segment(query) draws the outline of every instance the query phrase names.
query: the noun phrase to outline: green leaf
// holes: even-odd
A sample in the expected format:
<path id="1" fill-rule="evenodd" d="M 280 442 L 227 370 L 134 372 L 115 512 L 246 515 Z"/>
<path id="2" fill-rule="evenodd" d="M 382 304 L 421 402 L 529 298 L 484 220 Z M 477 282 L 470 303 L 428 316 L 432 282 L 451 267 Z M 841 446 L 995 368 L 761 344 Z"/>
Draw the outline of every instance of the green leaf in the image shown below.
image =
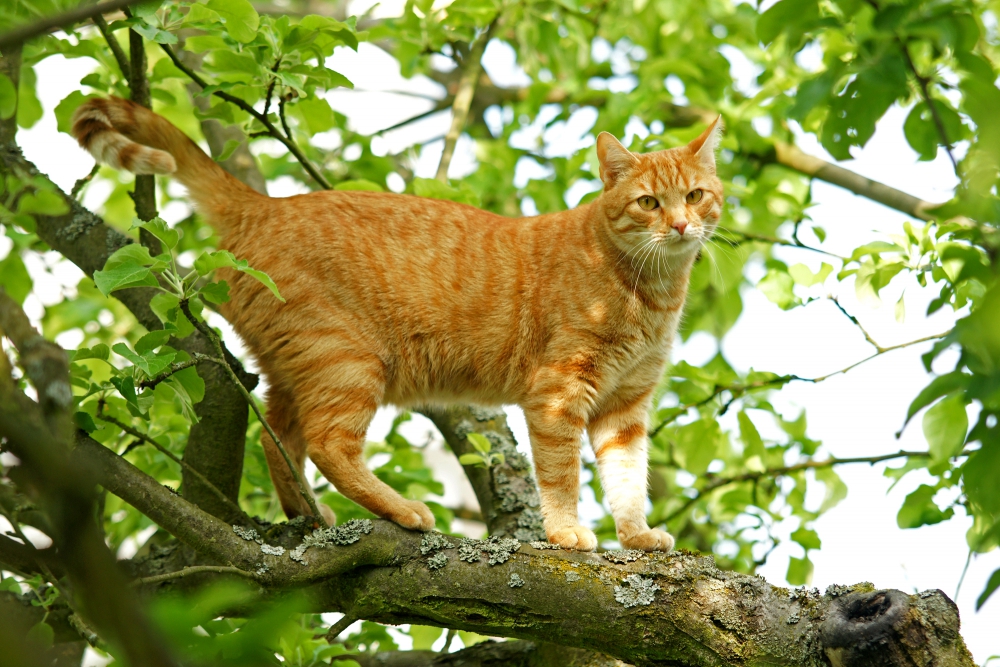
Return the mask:
<path id="1" fill-rule="evenodd" d="M 92 433 L 98 429 L 92 417 L 89 413 L 81 411 L 74 412 L 74 421 L 77 427 L 88 433 Z"/>
<path id="2" fill-rule="evenodd" d="M 13 83 L 9 77 L 0 72 L 0 120 L 5 120 L 11 118 L 15 113 L 17 106 L 17 93 L 14 88 Z"/>
<path id="3" fill-rule="evenodd" d="M 110 349 L 106 344 L 100 343 L 91 348 L 80 348 L 73 353 L 71 360 L 75 362 L 86 359 L 98 359 L 104 361 L 108 361 L 110 354 Z"/>
<path id="4" fill-rule="evenodd" d="M 167 343 L 171 335 L 170 332 L 163 330 L 152 331 L 142 336 L 135 344 L 135 351 L 140 354 L 151 352 L 157 348 Z"/>
<path id="5" fill-rule="evenodd" d="M 900 528 L 915 528 L 925 525 L 932 525 L 950 518 L 954 512 L 950 507 L 943 513 L 933 501 L 933 496 L 937 493 L 937 489 L 928 485 L 922 485 L 907 496 L 897 516 L 897 523 Z"/>
<path id="6" fill-rule="evenodd" d="M 118 343 L 111 347 L 113 351 L 132 362 L 137 367 L 145 373 L 148 377 L 154 377 L 166 369 L 176 356 L 176 352 L 167 352 L 156 354 L 149 352 L 138 354 L 130 349 L 123 343 Z"/>
<path id="7" fill-rule="evenodd" d="M 459 202 L 475 206 L 480 204 L 479 197 L 466 185 L 462 190 L 454 188 L 435 179 L 414 178 L 412 182 L 415 194 L 422 197 Z"/>
<path id="8" fill-rule="evenodd" d="M 198 403 L 204 398 L 205 392 L 205 384 L 203 379 L 199 376 L 195 367 L 190 367 L 174 373 L 170 379 L 179 383 L 187 393 L 193 403 Z"/>
<path id="9" fill-rule="evenodd" d="M 821 540 L 816 530 L 801 527 L 791 534 L 791 539 L 807 549 L 821 549 Z"/>
<path id="10" fill-rule="evenodd" d="M 491 450 L 491 444 L 487 438 L 481 434 L 477 433 L 468 433 L 467 439 L 477 451 L 484 455 L 489 453 Z"/>
<path id="11" fill-rule="evenodd" d="M 763 279 L 757 283 L 757 287 L 769 300 L 784 310 L 788 310 L 800 304 L 799 300 L 794 293 L 794 280 L 788 272 L 780 269 L 772 268 L 767 273 Z"/>
<path id="12" fill-rule="evenodd" d="M 679 428 L 676 433 L 676 443 L 675 456 L 684 469 L 695 475 L 701 475 L 705 473 L 710 463 L 716 456 L 720 440 L 723 436 L 720 428 L 715 419 L 701 419 Z"/>
<path id="13" fill-rule="evenodd" d="M 1000 479 L 1000 443 L 995 439 L 984 439 L 982 448 L 974 454 L 970 456 L 963 469 L 964 490 L 974 510 L 982 512 L 994 518 L 1000 519 L 1000 484 L 996 481 Z"/>
<path id="14" fill-rule="evenodd" d="M 981 594 L 978 598 L 976 604 L 976 611 L 978 612 L 986 602 L 991 595 L 1000 587 L 1000 568 L 999 568 L 993 572 L 988 581 L 986 586 Z"/>
<path id="15" fill-rule="evenodd" d="M 225 303 L 230 300 L 229 292 L 230 288 L 226 281 L 221 281 L 217 282 L 212 282 L 207 284 L 200 289 L 198 293 L 207 301 L 218 304 Z"/>
<path id="16" fill-rule="evenodd" d="M 790 41 L 797 44 L 804 29 L 813 21 L 819 18 L 819 10 L 817 0 L 782 0 L 773 5 L 760 16 L 757 21 L 757 36 L 765 45 L 769 44 L 781 33 L 786 32 L 790 34 Z"/>
<path id="17" fill-rule="evenodd" d="M 929 467 L 933 475 L 943 472 L 943 468 L 935 473 L 935 469 L 942 464 L 947 465 L 951 457 L 961 452 L 965 442 L 968 429 L 968 419 L 963 398 L 959 395 L 951 395 L 934 404 L 923 416 L 923 432 L 928 443 L 931 456 Z"/>
<path id="18" fill-rule="evenodd" d="M 10 297 L 14 299 L 18 304 L 23 304 L 24 300 L 31 291 L 33 284 L 30 276 L 16 247 L 10 251 L 6 258 L 0 260 L 0 288 L 4 289 Z"/>
<path id="19" fill-rule="evenodd" d="M 412 650 L 430 650 L 435 641 L 439 638 L 444 631 L 442 628 L 416 625 L 411 625 L 410 629 L 408 634 L 413 638 L 413 643 Z"/>
<path id="20" fill-rule="evenodd" d="M 154 15 L 159 10 L 162 5 L 164 0 L 144 0 L 144 1 L 134 4 L 131 9 L 133 15 L 145 18 Z"/>
<path id="21" fill-rule="evenodd" d="M 744 459 L 748 468 L 759 471 L 764 470 L 765 446 L 760 436 L 758 431 L 750 418 L 742 409 L 737 416 L 740 429 L 740 438 L 744 445 Z"/>
<path id="22" fill-rule="evenodd" d="M 234 139 L 228 139 L 225 144 L 222 151 L 215 159 L 218 162 L 223 162 L 229 159 L 240 146 L 241 142 Z"/>
<path id="23" fill-rule="evenodd" d="M 20 214 L 37 214 L 49 216 L 55 216 L 62 215 L 69 212 L 69 207 L 65 200 L 56 193 L 48 190 L 39 189 L 33 192 L 29 192 L 22 196 L 18 203 L 17 212 Z"/>
<path id="24" fill-rule="evenodd" d="M 460 456 L 458 461 L 463 465 L 485 465 L 486 463 L 485 459 L 481 456 L 477 454 L 468 453 Z"/>
<path id="25" fill-rule="evenodd" d="M 40 622 L 30 628 L 27 634 L 27 638 L 32 642 L 47 649 L 52 647 L 54 643 L 54 629 L 45 622 Z"/>
<path id="26" fill-rule="evenodd" d="M 812 581 L 812 578 L 814 566 L 811 560 L 806 556 L 802 558 L 791 557 L 789 561 L 789 565 L 786 577 L 787 582 L 794 586 L 806 585 Z"/>
<path id="27" fill-rule="evenodd" d="M 136 217 L 133 221 L 131 229 L 141 228 L 149 232 L 163 243 L 166 248 L 171 250 L 176 247 L 180 237 L 180 233 L 176 230 L 169 227 L 166 222 L 159 217 L 155 217 L 149 221 L 143 221 Z"/>
<path id="28" fill-rule="evenodd" d="M 81 104 L 93 96 L 87 95 L 78 90 L 74 90 L 55 107 L 54 111 L 57 122 L 57 130 L 64 133 L 70 133 L 73 114 Z"/>
<path id="29" fill-rule="evenodd" d="M 200 275 L 207 275 L 219 268 L 231 268 L 251 276 L 255 278 L 263 284 L 281 301 L 285 301 L 278 291 L 277 287 L 271 278 L 263 272 L 250 267 L 247 260 L 243 259 L 237 260 L 230 251 L 204 252 L 199 258 L 195 260 L 194 267 Z"/>
<path id="30" fill-rule="evenodd" d="M 953 372 L 937 377 L 921 391 L 909 406 L 904 423 L 904 427 L 917 412 L 942 396 L 967 386 L 971 376 L 960 371 Z"/>
<path id="31" fill-rule="evenodd" d="M 145 286 L 157 287 L 159 284 L 154 274 L 147 267 L 131 264 L 127 264 L 105 271 L 95 271 L 94 280 L 97 287 L 105 296 L 109 296 L 115 290 L 132 287 Z"/>
<path id="32" fill-rule="evenodd" d="M 224 20 L 227 32 L 237 41 L 243 43 L 248 43 L 254 40 L 260 23 L 259 15 L 248 0 L 208 0 L 206 7 L 218 13 Z"/>
<path id="33" fill-rule="evenodd" d="M 362 179 L 357 180 L 352 180 L 344 181 L 334 186 L 334 190 L 349 191 L 374 191 L 381 192 L 385 190 L 383 187 L 374 182 Z"/>

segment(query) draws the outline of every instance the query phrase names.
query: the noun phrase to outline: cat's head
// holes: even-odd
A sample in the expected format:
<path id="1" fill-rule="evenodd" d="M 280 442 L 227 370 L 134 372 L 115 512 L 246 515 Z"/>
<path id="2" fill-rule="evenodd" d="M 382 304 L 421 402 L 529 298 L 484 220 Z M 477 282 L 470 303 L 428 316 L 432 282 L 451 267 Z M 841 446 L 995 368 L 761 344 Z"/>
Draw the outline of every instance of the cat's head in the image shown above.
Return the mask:
<path id="1" fill-rule="evenodd" d="M 604 189 L 598 204 L 603 208 L 614 243 L 628 254 L 643 252 L 653 246 L 661 257 L 694 253 L 710 238 L 718 223 L 723 205 L 723 187 L 716 174 L 715 154 L 723 126 L 719 117 L 702 134 L 688 145 L 644 154 L 635 154 L 626 149 L 613 135 L 603 131 L 597 138 L 597 150 Z"/>

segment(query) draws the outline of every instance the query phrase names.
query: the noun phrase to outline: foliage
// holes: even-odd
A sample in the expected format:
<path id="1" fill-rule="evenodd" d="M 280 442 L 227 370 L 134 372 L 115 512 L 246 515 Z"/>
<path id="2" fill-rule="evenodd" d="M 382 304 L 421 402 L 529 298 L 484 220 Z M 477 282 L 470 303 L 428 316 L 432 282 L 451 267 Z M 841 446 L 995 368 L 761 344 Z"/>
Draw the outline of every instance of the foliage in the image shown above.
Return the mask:
<path id="1" fill-rule="evenodd" d="M 854 289 L 860 297 L 876 299 L 889 284 L 910 275 L 934 297 L 927 314 L 950 308 L 959 320 L 923 357 L 927 369 L 948 350 L 958 350 L 958 362 L 915 395 L 906 420 L 920 418 L 929 449 L 885 473 L 895 479 L 921 469 L 933 480 L 908 495 L 898 514 L 899 526 L 913 529 L 951 519 L 959 508 L 974 518 L 968 548 L 979 553 L 1000 547 L 1000 287 L 998 283 L 1000 152 L 997 4 L 952 0 L 781 0 L 762 12 L 747 4 L 669 0 L 456 0 L 450 4 L 408 0 L 402 17 L 365 24 L 314 14 L 265 15 L 246 0 L 150 0 L 108 26 L 113 39 L 133 30 L 145 38 L 154 107 L 193 137 L 201 134 L 200 119 L 238 126 L 252 141 L 268 140 L 269 127 L 245 108 L 257 109 L 337 189 L 389 189 L 399 176 L 413 195 L 457 200 L 507 215 L 562 210 L 600 188 L 592 136 L 638 127 L 630 148 L 646 151 L 680 145 L 699 134 L 705 114 L 721 112 L 728 127 L 719 166 L 729 203 L 720 233 L 695 266 L 682 338 L 702 331 L 721 340 L 741 315 L 744 288 L 755 287 L 781 309 L 808 308 L 824 290 Z M 134 219 L 128 178 L 102 168 L 91 182 L 112 187 L 100 211 L 107 222 L 136 236 L 139 227 L 157 238 L 165 251 L 157 255 L 138 243 L 124 246 L 62 301 L 46 307 L 41 321 L 47 338 L 74 332 L 80 342 L 71 360 L 77 425 L 166 485 L 179 485 L 181 457 L 205 387 L 186 354 L 167 345 L 170 334 L 182 338 L 195 329 L 180 307 L 187 303 L 195 317 L 229 298 L 225 280 L 211 280 L 215 269 L 246 271 L 279 297 L 282 286 L 223 250 L 198 214 L 175 224 Z M 809 432 L 806 412 L 781 413 L 771 400 L 788 383 L 825 381 L 757 370 L 741 374 L 721 353 L 700 367 L 680 362 L 667 373 L 657 391 L 651 429 L 652 525 L 667 525 L 681 547 L 715 553 L 722 567 L 753 573 L 775 547 L 774 528 L 788 521 L 804 555 L 792 559 L 787 577 L 792 585 L 810 582 L 810 553 L 823 545 L 812 523 L 848 493 L 817 434 Z M 367 40 L 389 49 L 403 72 L 454 84 L 475 39 L 492 26 L 491 38 L 511 49 L 531 83 L 517 90 L 481 85 L 466 132 L 475 143 L 477 169 L 449 183 L 413 177 L 413 150 L 389 155 L 329 106 L 327 91 L 359 85 L 335 70 L 334 51 Z M 828 253 L 824 229 L 810 224 L 810 178 L 775 159 L 777 143 L 794 143 L 796 124 L 839 160 L 869 142 L 878 121 L 894 104 L 909 108 L 905 138 L 922 159 L 952 155 L 959 181 L 952 200 L 888 238 L 868 238 L 846 258 Z M 323 664 L 341 652 L 394 648 L 400 636 L 369 622 L 340 645 L 313 639 L 323 622 L 289 601 L 245 620 L 212 620 L 240 591 L 231 589 L 162 604 L 153 615 L 185 655 L 226 665 L 278 654 L 286 664 Z M 54 110 L 64 133 L 73 110 L 90 94 L 130 95 L 128 81 L 100 32 L 84 25 L 26 43 L 18 90 L 0 73 L 0 117 L 31 128 L 42 116 L 33 67 L 51 55 L 89 59 L 94 69 Z M 64 214 L 66 206 L 42 176 L 0 182 L 0 222 L 11 249 L 0 262 L 0 284 L 21 303 L 33 288 L 24 258 L 48 250 L 35 234 L 34 214 Z M 409 415 L 400 415 L 384 443 L 370 443 L 366 451 L 381 479 L 411 499 L 443 492 L 421 455 L 398 431 Z M 259 446 L 261 426 L 253 417 L 247 431 L 247 460 L 240 493 L 243 509 L 270 522 L 281 518 Z M 116 549 L 152 525 L 148 519 L 109 494 L 103 510 L 107 541 Z M 145 333 L 113 295 L 137 285 L 159 290 L 151 305 L 165 329 Z M 312 189 L 317 182 L 293 153 L 266 150 L 258 160 L 267 180 L 289 177 Z M 18 0 L 0 13 L 0 30 L 69 8 L 71 0 Z M 593 119 L 578 151 L 558 155 L 545 137 L 579 116 Z M 187 88 L 190 79 L 161 47 L 198 55 L 207 107 L 195 107 Z M 824 255 L 817 271 L 773 257 L 775 241 Z M 474 433 L 463 464 L 489 467 L 504 459 Z M 733 80 L 730 63 L 734 50 L 758 72 L 751 89 Z M 323 498 L 343 519 L 371 516 L 328 488 Z M 48 605 L 57 593 L 40 580 L 18 583 Z M 527 164 L 545 175 L 514 186 L 514 172 Z M 439 636 L 413 625 L 414 647 L 427 647 Z M 606 515 L 596 526 L 601 540 L 615 540 L 614 523 Z M 437 505 L 438 528 L 450 532 L 453 510 Z M 116 424 L 125 424 L 161 446 L 146 447 Z M 815 485 L 822 487 L 822 504 L 809 507 L 805 497 Z M 999 570 L 980 596 L 980 607 L 1000 584 Z M 949 506 L 938 506 L 941 489 L 954 489 Z M 734 431 L 719 425 L 725 414 L 736 415 Z M 603 501 L 593 464 L 589 464 L 595 496 Z M 161 206 L 176 198 L 161 186 Z M 321 133 L 337 140 L 312 143 Z M 802 65 L 806 52 L 818 66 Z"/>

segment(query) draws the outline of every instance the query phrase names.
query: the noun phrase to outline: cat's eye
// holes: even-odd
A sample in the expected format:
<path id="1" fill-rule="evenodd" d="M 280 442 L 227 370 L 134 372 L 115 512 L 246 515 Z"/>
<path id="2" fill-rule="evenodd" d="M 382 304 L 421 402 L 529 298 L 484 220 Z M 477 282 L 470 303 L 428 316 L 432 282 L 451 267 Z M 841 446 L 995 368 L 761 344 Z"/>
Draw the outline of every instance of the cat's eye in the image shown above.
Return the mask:
<path id="1" fill-rule="evenodd" d="M 692 204 L 697 203 L 702 200 L 703 196 L 703 191 L 700 189 L 696 189 L 686 194 L 686 199 L 687 203 Z"/>
<path id="2" fill-rule="evenodd" d="M 637 201 L 641 208 L 648 211 L 651 210 L 656 209 L 659 205 L 658 201 L 653 197 L 649 196 L 641 196 Z"/>

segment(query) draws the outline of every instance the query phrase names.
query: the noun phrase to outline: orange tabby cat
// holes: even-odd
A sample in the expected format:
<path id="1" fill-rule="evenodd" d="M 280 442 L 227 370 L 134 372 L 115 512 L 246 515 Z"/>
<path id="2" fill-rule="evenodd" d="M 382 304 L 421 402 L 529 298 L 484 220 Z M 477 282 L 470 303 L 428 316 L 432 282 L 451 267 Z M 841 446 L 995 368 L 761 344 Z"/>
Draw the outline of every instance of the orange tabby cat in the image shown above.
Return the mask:
<path id="1" fill-rule="evenodd" d="M 646 524 L 647 420 L 653 391 L 664 370 L 685 299 L 692 263 L 718 223 L 724 196 L 714 169 L 719 120 L 687 146 L 641 155 L 631 154 L 609 133 L 601 133 L 596 142 L 604 190 L 596 200 L 573 210 L 521 219 L 507 218 L 462 204 L 395 194 L 357 191 L 325 191 L 279 199 L 263 196 L 232 177 L 167 120 L 128 101 L 112 98 L 87 101 L 74 115 L 73 134 L 99 161 L 137 173 L 173 173 L 221 236 L 223 247 L 273 277 L 287 302 L 281 304 L 256 280 L 230 270 L 231 300 L 222 310 L 257 358 L 268 381 L 268 418 L 300 468 L 307 454 L 338 491 L 378 515 L 411 529 L 431 530 L 436 522 L 425 504 L 403 498 L 369 471 L 361 455 L 366 432 L 378 406 L 457 402 L 521 405 L 527 418 L 548 540 L 565 547 L 593 551 L 597 538 L 578 519 L 581 435 L 587 428 L 621 543 L 627 549 L 670 550 L 674 538 Z M 274 443 L 263 437 L 273 481 L 289 518 L 309 511 Z"/>

